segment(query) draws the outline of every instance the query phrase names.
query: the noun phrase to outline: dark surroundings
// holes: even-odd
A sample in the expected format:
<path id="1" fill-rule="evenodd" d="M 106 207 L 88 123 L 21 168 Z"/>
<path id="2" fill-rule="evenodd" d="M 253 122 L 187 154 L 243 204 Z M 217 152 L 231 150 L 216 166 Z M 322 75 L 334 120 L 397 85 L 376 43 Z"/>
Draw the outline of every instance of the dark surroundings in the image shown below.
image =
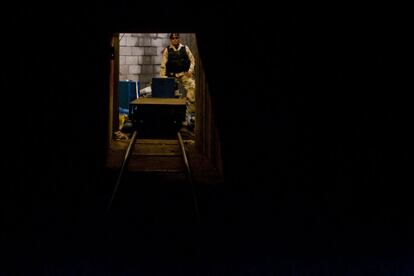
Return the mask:
<path id="1" fill-rule="evenodd" d="M 231 275 L 409 275 L 414 274 L 412 189 L 409 105 L 402 84 L 405 75 L 400 64 L 399 36 L 390 23 L 391 11 L 374 11 L 333 9 L 329 14 L 316 8 L 305 10 L 246 5 L 194 8 L 119 2 L 93 5 L 61 3 L 59 7 L 43 7 L 39 4 L 16 8 L 13 16 L 5 22 L 2 82 L 3 100 L 3 176 L 1 194 L 1 274 L 21 273 L 28 275 L 138 275 L 154 274 Z M 121 188 L 119 200 L 111 213 L 106 212 L 105 205 L 116 177 L 104 169 L 107 98 L 111 34 L 115 32 L 196 32 L 221 138 L 225 183 L 216 187 L 199 187 L 201 219 L 198 223 L 189 210 L 191 200 L 185 187 L 159 181 L 137 178 L 139 185 Z M 59 70 L 54 68 L 56 60 L 60 63 Z M 146 15 L 138 10 L 154 11 Z"/>

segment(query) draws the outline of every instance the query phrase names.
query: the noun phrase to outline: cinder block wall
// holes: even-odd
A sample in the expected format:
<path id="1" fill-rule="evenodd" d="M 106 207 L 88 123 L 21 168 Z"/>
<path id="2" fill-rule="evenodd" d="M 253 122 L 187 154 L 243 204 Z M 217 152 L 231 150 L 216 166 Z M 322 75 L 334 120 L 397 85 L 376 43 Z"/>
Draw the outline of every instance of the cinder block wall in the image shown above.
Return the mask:
<path id="1" fill-rule="evenodd" d="M 120 60 L 119 80 L 127 80 L 140 81 L 140 85 L 141 89 L 150 85 L 152 78 L 159 76 L 162 50 L 169 44 L 169 34 L 165 33 L 120 33 L 119 37 L 120 41 Z"/>

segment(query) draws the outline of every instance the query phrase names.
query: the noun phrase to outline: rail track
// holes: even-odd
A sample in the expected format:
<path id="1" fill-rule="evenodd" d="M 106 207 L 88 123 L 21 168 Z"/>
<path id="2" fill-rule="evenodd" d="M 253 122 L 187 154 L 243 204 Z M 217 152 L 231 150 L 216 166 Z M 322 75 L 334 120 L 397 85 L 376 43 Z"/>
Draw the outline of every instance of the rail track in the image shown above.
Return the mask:
<path id="1" fill-rule="evenodd" d="M 157 151 L 152 148 L 151 150 L 142 150 L 149 142 L 147 141 L 154 141 L 156 140 L 147 139 L 145 143 L 138 141 L 138 130 L 135 130 L 132 135 L 123 156 L 122 161 L 113 190 L 111 194 L 107 209 L 109 212 L 111 209 L 119 188 L 125 180 L 125 176 L 131 167 L 140 167 L 141 163 L 145 160 L 147 165 L 146 171 L 152 171 L 160 174 L 173 172 L 177 173 L 181 173 L 185 175 L 186 183 L 188 187 L 191 191 L 194 211 L 196 219 L 199 221 L 200 217 L 196 189 L 186 150 L 183 139 L 180 132 L 176 132 L 176 140 L 168 143 L 178 146 L 177 150 L 172 151 L 170 150 L 159 150 Z M 156 162 L 162 158 L 170 158 L 173 157 L 177 157 L 180 164 L 175 165 L 173 169 L 155 169 L 155 166 L 148 168 L 148 164 L 156 164 Z M 153 159 L 152 163 L 147 161 Z M 157 148 L 161 148 L 159 144 Z"/>

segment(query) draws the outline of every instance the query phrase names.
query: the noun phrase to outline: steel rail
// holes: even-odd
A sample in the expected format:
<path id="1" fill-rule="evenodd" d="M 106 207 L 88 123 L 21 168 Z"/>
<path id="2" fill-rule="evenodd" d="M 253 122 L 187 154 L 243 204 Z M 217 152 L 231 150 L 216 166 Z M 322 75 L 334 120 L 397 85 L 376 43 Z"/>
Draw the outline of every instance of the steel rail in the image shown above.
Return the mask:
<path id="1" fill-rule="evenodd" d="M 118 175 L 117 181 L 110 199 L 107 210 L 109 211 L 112 205 L 115 195 L 120 184 L 122 182 L 125 170 L 127 168 L 128 164 L 136 139 L 137 136 L 137 132 L 136 129 L 133 133 L 133 134 L 127 149 Z"/>
<path id="2" fill-rule="evenodd" d="M 181 132 L 177 132 L 178 139 L 180 146 L 183 159 L 185 166 L 185 173 L 188 181 L 192 189 L 194 207 L 196 216 L 198 223 L 200 220 L 200 216 L 197 198 L 195 187 L 191 171 L 188 160 L 183 141 L 182 137 L 180 133 Z"/>

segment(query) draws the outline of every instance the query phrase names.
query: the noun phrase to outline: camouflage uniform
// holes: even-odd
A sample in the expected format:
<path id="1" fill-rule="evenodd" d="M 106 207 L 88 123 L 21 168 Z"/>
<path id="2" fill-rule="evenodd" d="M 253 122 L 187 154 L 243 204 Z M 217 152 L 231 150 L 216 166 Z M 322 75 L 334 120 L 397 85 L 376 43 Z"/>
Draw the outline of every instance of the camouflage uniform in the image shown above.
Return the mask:
<path id="1" fill-rule="evenodd" d="M 186 94 L 185 93 L 187 107 L 186 114 L 186 119 L 187 123 L 194 124 L 195 120 L 195 84 L 194 75 L 188 77 L 185 72 L 190 72 L 194 74 L 195 62 L 195 58 L 187 45 L 184 45 L 180 43 L 177 48 L 171 45 L 164 49 L 162 53 L 162 57 L 160 69 L 160 76 L 175 77 L 178 82 L 184 87 Z M 180 52 L 187 56 L 186 58 L 187 64 L 183 66 L 183 65 L 176 66 L 174 67 L 170 65 L 169 57 L 169 53 L 175 54 Z"/>

